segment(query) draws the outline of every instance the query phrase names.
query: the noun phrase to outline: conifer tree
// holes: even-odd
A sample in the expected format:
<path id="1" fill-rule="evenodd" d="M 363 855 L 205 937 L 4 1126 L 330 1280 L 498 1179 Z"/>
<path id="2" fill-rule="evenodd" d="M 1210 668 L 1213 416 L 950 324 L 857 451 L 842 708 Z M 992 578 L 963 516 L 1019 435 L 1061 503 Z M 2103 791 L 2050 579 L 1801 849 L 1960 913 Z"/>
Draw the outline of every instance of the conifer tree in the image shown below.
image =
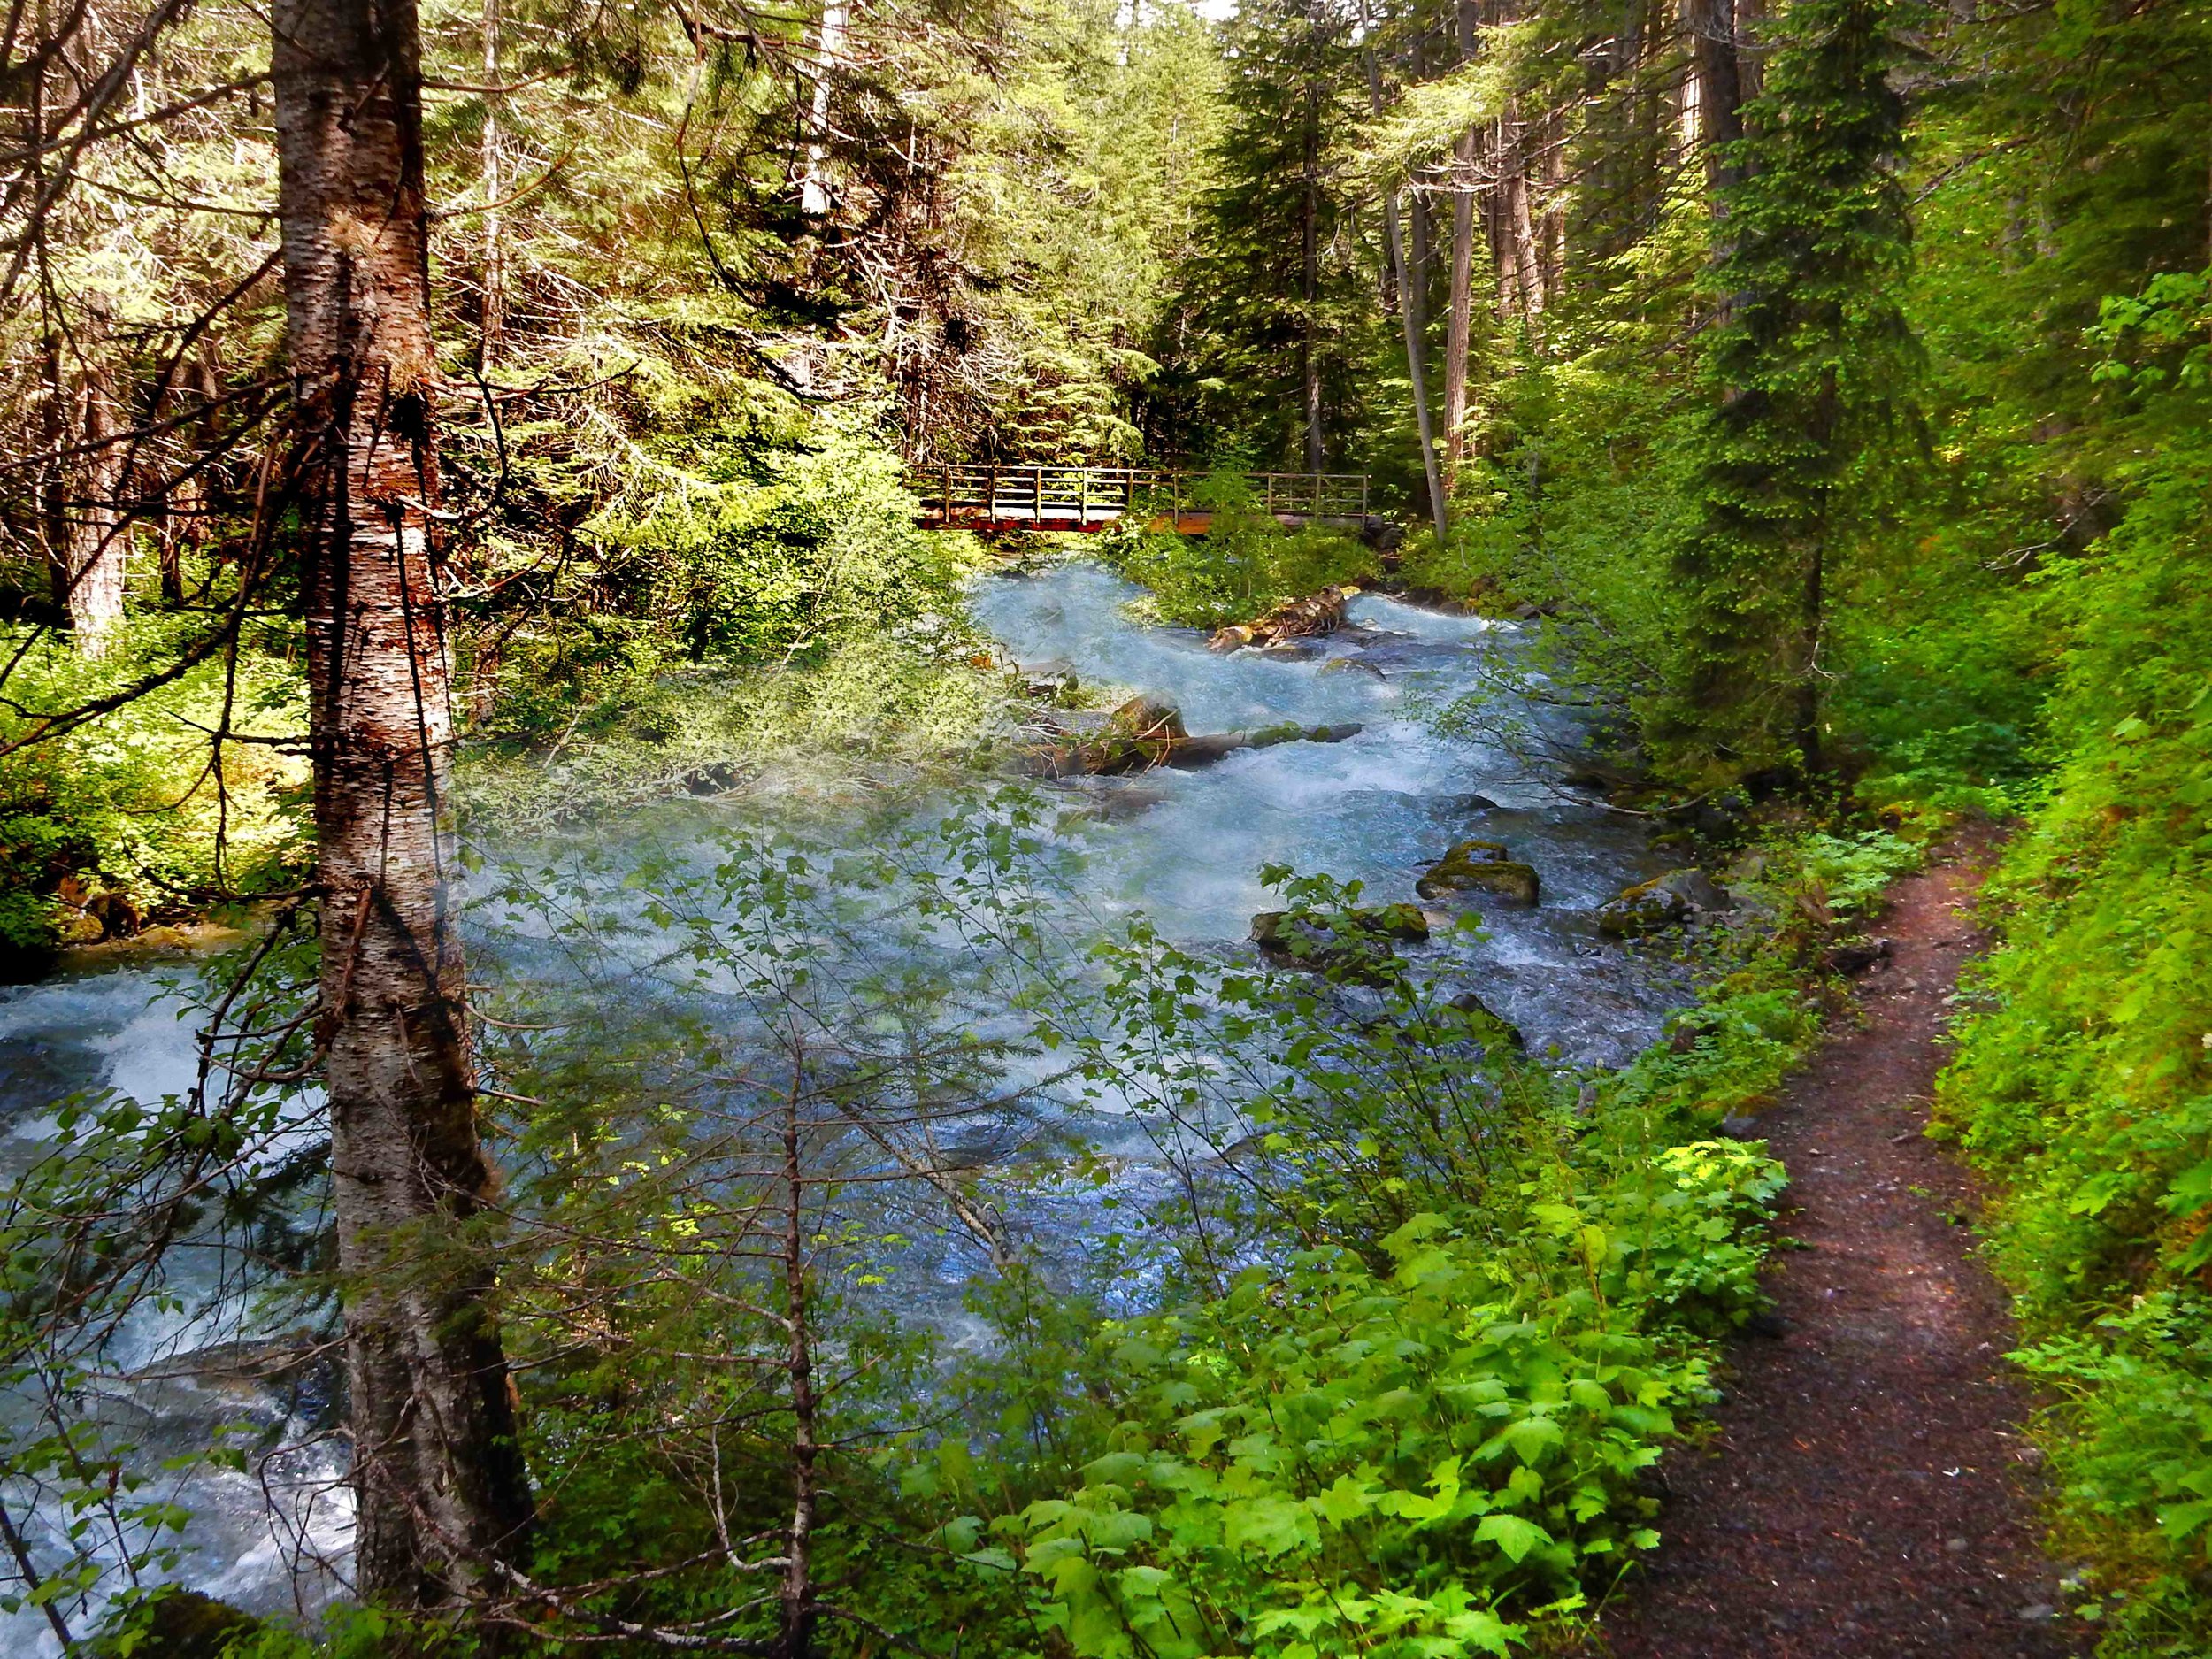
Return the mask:
<path id="1" fill-rule="evenodd" d="M 1685 778 L 1709 782 L 1792 765 L 1809 776 L 1822 768 L 1823 634 L 1834 566 L 1863 521 L 1884 442 L 1901 430 L 1916 348 L 1899 293 L 1909 255 L 1909 204 L 1898 175 L 1905 108 L 1887 73 L 1897 57 L 1898 0 L 1803 0 L 1786 15 L 1763 96 L 1745 110 L 1747 133 L 1733 158 L 1743 176 L 1725 188 L 1729 246 L 1714 271 L 1717 299 L 1701 363 L 1713 400 L 1698 436 L 1696 523 L 1673 553 L 1673 577 L 1683 603 L 1673 704 L 1658 729 Z"/>
<path id="2" fill-rule="evenodd" d="M 1181 349 L 1161 353 L 1194 380 L 1213 430 L 1269 461 L 1321 470 L 1340 458 L 1356 402 L 1355 378 L 1367 365 L 1361 325 L 1372 298 L 1350 234 L 1353 204 L 1336 170 L 1365 94 L 1348 13 L 1333 0 L 1248 0 L 1229 27 L 1225 120 L 1215 154 L 1219 184 L 1209 204 L 1209 248 L 1192 267 L 1170 329 L 1182 336 Z"/>

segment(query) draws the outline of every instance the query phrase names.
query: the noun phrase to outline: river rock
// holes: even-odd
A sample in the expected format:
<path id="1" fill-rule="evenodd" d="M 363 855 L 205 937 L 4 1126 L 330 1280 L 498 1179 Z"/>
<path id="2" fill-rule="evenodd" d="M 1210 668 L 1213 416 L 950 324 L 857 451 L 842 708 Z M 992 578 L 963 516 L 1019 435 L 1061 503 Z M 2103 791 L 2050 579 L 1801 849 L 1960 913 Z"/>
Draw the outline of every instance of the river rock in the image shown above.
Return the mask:
<path id="1" fill-rule="evenodd" d="M 1540 881 L 1533 867 L 1510 858 L 1504 843 L 1472 839 L 1455 845 L 1415 883 L 1417 895 L 1431 899 L 1447 893 L 1475 890 L 1494 893 L 1526 906 L 1538 904 Z"/>
<path id="2" fill-rule="evenodd" d="M 1493 1010 L 1476 992 L 1462 991 L 1450 1000 L 1449 1006 L 1468 1017 L 1478 1038 L 1488 1048 L 1494 1041 L 1518 1050 L 1525 1050 L 1526 1040 L 1521 1029 Z"/>
<path id="3" fill-rule="evenodd" d="M 164 1659 L 213 1659 L 250 1643 L 252 1637 L 265 1630 L 261 1619 L 197 1591 L 174 1586 L 162 1586 L 137 1603 L 111 1625 L 85 1642 L 81 1649 L 96 1659 L 119 1659 L 127 1654 L 158 1655 Z"/>
<path id="4" fill-rule="evenodd" d="M 1336 657 L 1325 663 L 1317 672 L 1324 674 L 1363 673 L 1379 680 L 1386 680 L 1386 676 L 1382 669 L 1372 664 L 1353 657 Z"/>
<path id="5" fill-rule="evenodd" d="M 1650 881 L 1629 887 L 1597 910 L 1599 932 L 1611 939 L 1634 938 L 1690 921 L 1694 916 L 1733 909 L 1733 898 L 1701 870 L 1687 869 L 1671 872 Z"/>

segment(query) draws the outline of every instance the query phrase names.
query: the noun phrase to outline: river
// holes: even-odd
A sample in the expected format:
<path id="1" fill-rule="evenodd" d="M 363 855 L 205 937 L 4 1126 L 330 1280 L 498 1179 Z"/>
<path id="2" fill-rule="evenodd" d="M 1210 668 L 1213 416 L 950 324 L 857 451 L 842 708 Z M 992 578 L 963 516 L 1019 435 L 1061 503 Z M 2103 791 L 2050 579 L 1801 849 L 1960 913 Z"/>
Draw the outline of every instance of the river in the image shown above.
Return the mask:
<path id="1" fill-rule="evenodd" d="M 1538 906 L 1468 899 L 1429 907 L 1482 911 L 1479 936 L 1447 932 L 1411 953 L 1417 967 L 1464 981 L 1561 1064 L 1617 1064 L 1652 1039 L 1686 992 L 1681 975 L 1599 939 L 1591 912 L 1624 887 L 1663 869 L 1638 826 L 1497 744 L 1439 735 L 1421 712 L 1468 690 L 1526 647 L 1522 625 L 1442 614 L 1379 595 L 1356 596 L 1344 630 L 1286 649 L 1216 655 L 1195 631 L 1135 626 L 1124 611 L 1137 592 L 1095 563 L 1075 559 L 979 580 L 972 614 L 1018 663 L 1173 703 L 1194 734 L 1285 723 L 1360 726 L 1356 737 L 1238 751 L 1208 767 L 1047 785 L 1080 821 L 1087 910 L 1107 925 L 1143 911 L 1171 939 L 1215 953 L 1241 949 L 1255 912 L 1271 906 L 1258 871 L 1271 862 L 1360 880 L 1375 903 L 1410 899 L 1417 876 L 1454 842 L 1474 836 L 1504 842 L 1542 878 Z M 134 1314 L 101 1359 L 100 1415 L 139 1440 L 134 1463 L 193 1513 L 173 1576 L 255 1611 L 311 1610 L 332 1594 L 350 1528 L 338 1442 L 315 1435 L 327 1401 L 282 1402 L 194 1356 L 257 1333 L 244 1305 L 223 1294 L 223 1263 L 184 1264 L 174 1305 Z M 140 963 L 0 991 L 0 1160 L 18 1170 L 39 1156 L 62 1097 L 104 1088 L 150 1102 L 189 1087 L 195 1069 L 192 963 Z M 160 1471 L 160 1460 L 204 1446 L 220 1424 L 242 1421 L 308 1445 L 253 1472 Z M 597 826 L 594 840 L 710 838 L 717 817 L 755 824 L 775 818 L 775 802 L 757 798 L 641 813 L 636 826 Z M 488 932 L 480 955 L 510 974 L 558 974 L 559 956 Z M 974 1257 L 950 1248 L 927 1264 L 942 1294 L 916 1298 L 918 1310 L 951 1306 Z M 44 1619 L 28 1609 L 0 1623 L 0 1643 L 12 1654 L 55 1651 Z M 29 1528 L 35 1555 L 61 1560 L 52 1515 L 41 1512 Z M 1043 1206 L 1025 1219 L 1029 1236 L 1081 1221 Z M 1528 706 L 1510 712 L 1571 737 L 1557 713 Z M 18 1427 L 32 1415 L 18 1398 L 4 1420 Z M 19 1518 L 30 1494 L 9 1497 Z"/>

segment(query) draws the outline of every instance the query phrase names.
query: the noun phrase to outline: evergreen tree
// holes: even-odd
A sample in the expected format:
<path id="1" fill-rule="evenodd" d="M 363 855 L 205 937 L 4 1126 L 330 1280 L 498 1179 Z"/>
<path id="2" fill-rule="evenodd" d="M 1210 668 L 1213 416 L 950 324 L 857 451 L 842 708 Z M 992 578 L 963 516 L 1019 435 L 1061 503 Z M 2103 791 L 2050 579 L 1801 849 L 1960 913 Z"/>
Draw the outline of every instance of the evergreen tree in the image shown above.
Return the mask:
<path id="1" fill-rule="evenodd" d="M 1357 380 L 1368 359 L 1363 326 L 1373 296 L 1353 231 L 1354 199 L 1337 166 L 1363 105 L 1363 85 L 1348 13 L 1331 0 L 1248 0 L 1229 27 L 1223 112 L 1206 251 L 1192 264 L 1158 354 L 1171 371 L 1159 391 L 1174 413 L 1152 426 L 1169 449 L 1194 448 L 1194 438 L 1247 446 L 1265 461 L 1319 470 L 1342 458 L 1347 434 L 1356 426 Z"/>
<path id="2" fill-rule="evenodd" d="M 1701 373 L 1716 396 L 1698 437 L 1694 524 L 1673 552 L 1673 577 L 1683 603 L 1673 704 L 1657 729 L 1684 777 L 1705 782 L 1793 764 L 1809 775 L 1822 767 L 1823 635 L 1835 565 L 1863 522 L 1882 442 L 1902 426 L 1906 389 L 1919 351 L 1900 300 L 1911 240 L 1908 203 L 1898 173 L 1905 108 L 1887 73 L 1897 57 L 1897 0 L 1806 0 L 1787 13 L 1763 96 L 1746 110 L 1747 133 L 1734 157 L 1744 175 L 1725 190 L 1729 245 L 1715 270 L 1719 297 L 1701 357 Z"/>

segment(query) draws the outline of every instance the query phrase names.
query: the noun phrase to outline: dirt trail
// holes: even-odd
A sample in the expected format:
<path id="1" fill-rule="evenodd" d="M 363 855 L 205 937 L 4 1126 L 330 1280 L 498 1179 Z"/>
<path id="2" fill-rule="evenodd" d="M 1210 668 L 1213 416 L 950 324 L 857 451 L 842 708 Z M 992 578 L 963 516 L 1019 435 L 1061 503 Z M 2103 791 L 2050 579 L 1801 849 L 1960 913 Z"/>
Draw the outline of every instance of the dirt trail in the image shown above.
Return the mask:
<path id="1" fill-rule="evenodd" d="M 1715 1440 L 1668 1461 L 1664 1542 L 1644 1574 L 1624 1584 L 1603 1629 L 1615 1659 L 1864 1659 L 1927 1653 L 1955 1659 L 2044 1659 L 2087 1650 L 2057 1617 L 2057 1574 L 2039 1551 L 2032 1451 L 2018 1433 L 2027 1402 L 2001 1358 L 2013 1340 L 2004 1294 L 1968 1250 L 1971 1188 L 1958 1164 L 1920 1135 L 1941 1052 L 1938 1041 L 1959 965 L 1981 945 L 1966 911 L 1987 849 L 1970 844 L 1950 862 L 1899 885 L 1883 925 L 1896 954 L 1862 980 L 1866 1022 L 1832 1040 L 1759 1125 L 1793 1178 L 1780 1226 L 1811 1248 L 1778 1254 L 1768 1283 L 1783 1325 L 1778 1337 L 1746 1339 L 1735 1348 Z"/>

